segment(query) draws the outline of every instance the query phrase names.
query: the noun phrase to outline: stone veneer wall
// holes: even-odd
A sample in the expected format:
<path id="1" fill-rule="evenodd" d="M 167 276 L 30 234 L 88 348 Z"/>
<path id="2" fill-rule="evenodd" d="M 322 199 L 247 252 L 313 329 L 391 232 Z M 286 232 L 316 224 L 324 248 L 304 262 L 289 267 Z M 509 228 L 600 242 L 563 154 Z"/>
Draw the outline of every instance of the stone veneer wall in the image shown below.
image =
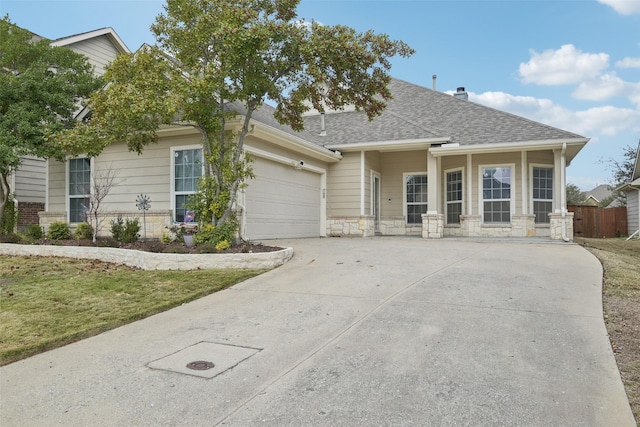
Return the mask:
<path id="1" fill-rule="evenodd" d="M 422 224 L 407 224 L 404 216 L 398 216 L 396 217 L 387 217 L 381 218 L 379 231 L 381 235 L 409 235 L 422 236 Z"/>
<path id="2" fill-rule="evenodd" d="M 330 236 L 351 236 L 370 237 L 375 235 L 375 220 L 373 216 L 355 216 L 351 217 L 332 217 L 327 220 L 327 234 Z"/>
<path id="3" fill-rule="evenodd" d="M 438 239 L 444 236 L 444 214 L 422 214 L 422 237 L 430 239 Z"/>
<path id="4" fill-rule="evenodd" d="M 564 219 L 561 213 L 553 213 L 549 214 L 550 220 L 550 228 L 549 226 L 550 238 L 553 240 L 562 240 L 563 236 L 562 232 L 563 222 L 565 226 L 565 232 L 566 236 L 569 240 L 573 240 L 574 231 L 573 228 L 573 220 L 574 214 L 571 212 L 566 212 Z"/>
<path id="5" fill-rule="evenodd" d="M 501 238 L 512 237 L 532 237 L 536 236 L 535 215 L 513 215 L 511 224 L 506 224 L 486 225 L 482 223 L 482 217 L 479 215 L 462 215 L 460 226 L 444 226 L 444 236 L 451 237 L 497 237 Z"/>

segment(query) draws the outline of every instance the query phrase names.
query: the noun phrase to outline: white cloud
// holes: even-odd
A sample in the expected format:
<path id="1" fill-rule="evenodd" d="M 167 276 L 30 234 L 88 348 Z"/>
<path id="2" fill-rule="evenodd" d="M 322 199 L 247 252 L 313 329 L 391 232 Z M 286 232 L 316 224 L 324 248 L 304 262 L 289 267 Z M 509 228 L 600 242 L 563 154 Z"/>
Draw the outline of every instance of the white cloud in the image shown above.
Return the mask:
<path id="1" fill-rule="evenodd" d="M 625 57 L 624 59 L 616 62 L 615 66 L 619 68 L 640 68 L 640 58 Z"/>
<path id="2" fill-rule="evenodd" d="M 618 13 L 624 15 L 640 14 L 640 2 L 636 0 L 598 0 L 599 3 L 607 5 L 611 7 Z"/>
<path id="3" fill-rule="evenodd" d="M 543 85 L 552 85 L 575 84 L 587 80 L 596 78 L 602 71 L 608 68 L 609 60 L 609 55 L 605 53 L 592 54 L 583 52 L 577 49 L 571 44 L 562 45 L 558 50 L 547 50 L 541 53 L 532 50 L 530 60 L 526 63 L 520 63 L 519 72 L 525 83 L 533 83 Z"/>
<path id="4" fill-rule="evenodd" d="M 595 79 L 582 82 L 573 93 L 572 96 L 577 99 L 587 100 L 602 101 L 612 97 L 624 95 L 630 92 L 629 84 L 622 80 L 614 73 L 606 73 Z"/>
<path id="5" fill-rule="evenodd" d="M 516 96 L 502 92 L 488 92 L 477 94 L 470 92 L 468 98 L 472 101 L 556 127 L 589 137 L 599 135 L 613 136 L 627 130 L 640 131 L 640 111 L 627 108 L 608 106 L 596 107 L 581 111 L 573 111 L 565 107 L 555 104 L 552 100 L 525 96 Z"/>

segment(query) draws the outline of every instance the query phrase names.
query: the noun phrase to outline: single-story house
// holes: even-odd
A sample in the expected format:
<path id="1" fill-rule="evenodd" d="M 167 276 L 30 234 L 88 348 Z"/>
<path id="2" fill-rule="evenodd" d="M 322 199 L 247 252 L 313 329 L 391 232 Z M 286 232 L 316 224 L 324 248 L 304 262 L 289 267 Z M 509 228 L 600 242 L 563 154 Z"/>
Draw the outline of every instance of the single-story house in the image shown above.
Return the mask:
<path id="1" fill-rule="evenodd" d="M 46 194 L 46 160 L 33 156 L 22 156 L 21 165 L 10 177 L 10 185 L 14 198 L 17 203 L 19 215 L 18 226 L 23 226 L 39 222 L 38 212 L 45 210 Z M 114 60 L 118 55 L 131 52 L 111 27 L 96 30 L 50 41 L 52 46 L 65 46 L 78 53 L 85 54 L 93 67 L 96 75 L 103 75 L 107 64 Z M 33 33 L 33 41 L 43 40 L 42 36 Z"/>
<path id="2" fill-rule="evenodd" d="M 539 236 L 569 240 L 573 236 L 572 215 L 566 211 L 565 168 L 589 140 L 585 137 L 468 101 L 463 87 L 454 96 L 394 78 L 389 86 L 393 97 L 383 115 L 369 122 L 364 114 L 351 108 L 321 114 L 314 110 L 305 117 L 305 131 L 297 132 L 276 122 L 271 105 L 264 105 L 254 115 L 245 150 L 254 160 L 255 177 L 239 197 L 238 206 L 242 237 L 249 240 L 328 236 L 415 235 L 430 238 L 453 236 L 519 237 Z M 128 152 L 124 144 L 112 144 L 97 158 L 75 158 L 62 162 L 48 161 L 46 211 L 40 214 L 41 224 L 45 226 L 54 221 L 81 222 L 84 218 L 91 177 L 100 171 L 111 169 L 117 174 L 117 182 L 103 203 L 109 216 L 142 216 L 135 208 L 136 197 L 143 193 L 151 198 L 151 209 L 147 214 L 147 236 L 160 237 L 172 223 L 184 221 L 184 203 L 195 190 L 197 181 L 202 172 L 200 138 L 196 130 L 183 126 L 162 128 L 158 143 L 147 147 L 142 155 Z M 231 126 L 240 126 L 241 114 Z"/>
<path id="3" fill-rule="evenodd" d="M 616 189 L 616 190 L 625 192 L 627 197 L 627 215 L 628 233 L 631 237 L 635 232 L 637 237 L 640 233 L 640 142 L 639 142 L 635 160 L 634 168 L 630 182 L 624 184 Z"/>

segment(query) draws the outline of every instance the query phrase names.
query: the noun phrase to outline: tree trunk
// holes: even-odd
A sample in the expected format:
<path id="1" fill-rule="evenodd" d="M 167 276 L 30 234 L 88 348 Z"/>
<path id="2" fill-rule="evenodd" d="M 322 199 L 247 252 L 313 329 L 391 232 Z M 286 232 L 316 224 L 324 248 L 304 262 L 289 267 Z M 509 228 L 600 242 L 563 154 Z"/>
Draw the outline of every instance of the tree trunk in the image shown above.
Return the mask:
<path id="1" fill-rule="evenodd" d="M 7 204 L 8 199 L 10 192 L 10 188 L 8 182 L 8 174 L 0 174 L 0 225 L 4 224 L 5 208 Z"/>

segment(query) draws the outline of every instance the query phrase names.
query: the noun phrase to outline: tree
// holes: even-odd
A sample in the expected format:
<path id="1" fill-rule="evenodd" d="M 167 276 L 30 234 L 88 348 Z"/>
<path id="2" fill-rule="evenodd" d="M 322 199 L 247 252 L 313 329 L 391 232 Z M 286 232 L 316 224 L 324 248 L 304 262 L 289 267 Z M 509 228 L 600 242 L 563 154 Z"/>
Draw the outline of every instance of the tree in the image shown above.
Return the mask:
<path id="1" fill-rule="evenodd" d="M 55 156 L 60 158 L 63 154 L 56 145 L 49 142 L 47 136 L 73 124 L 74 114 L 82 99 L 86 98 L 101 85 L 101 81 L 93 75 L 92 68 L 85 57 L 63 47 L 52 47 L 47 40 L 34 41 L 34 34 L 15 26 L 6 15 L 0 22 L 0 223 L 3 217 L 8 198 L 11 192 L 9 176 L 21 166 L 21 156 L 32 155 L 45 158 Z"/>
<path id="2" fill-rule="evenodd" d="M 620 158 L 611 158 L 601 161 L 610 167 L 612 175 L 611 180 L 611 187 L 615 188 L 632 181 L 634 166 L 637 152 L 635 148 L 629 145 L 622 148 L 622 154 Z M 626 192 L 614 191 L 613 198 L 610 202 L 617 199 L 621 206 L 626 206 Z"/>
<path id="3" fill-rule="evenodd" d="M 303 113 L 312 107 L 322 111 L 352 104 L 371 119 L 382 112 L 391 95 L 388 89 L 390 58 L 396 55 L 409 57 L 414 51 L 404 43 L 370 31 L 359 33 L 345 26 L 324 26 L 314 22 L 308 23 L 298 19 L 296 9 L 300 0 L 168 0 L 163 14 L 158 15 L 151 28 L 157 39 L 157 46 L 144 48 L 132 55 L 121 55 L 109 68 L 105 76 L 109 84 L 91 98 L 92 118 L 87 125 L 79 126 L 57 139 L 68 151 L 96 154 L 106 145 L 116 141 L 125 142 L 130 150 L 140 153 L 146 145 L 157 140 L 156 130 L 163 124 L 192 126 L 200 132 L 203 147 L 204 173 L 195 202 L 199 219 L 221 228 L 233 219 L 233 208 L 238 190 L 252 175 L 250 162 L 243 155 L 243 144 L 249 131 L 252 114 L 269 99 L 276 104 L 274 118 L 298 131 L 303 129 Z"/>
<path id="4" fill-rule="evenodd" d="M 574 184 L 570 183 L 566 185 L 566 200 L 567 204 L 577 205 L 578 204 L 584 203 L 586 198 L 586 194 L 579 189 L 579 187 Z"/>
<path id="5" fill-rule="evenodd" d="M 107 168 L 100 170 L 96 170 L 91 181 L 91 188 L 89 200 L 88 210 L 86 214 L 86 220 L 93 229 L 92 240 L 96 244 L 98 234 L 102 227 L 104 220 L 102 216 L 102 203 L 116 183 L 116 173 L 111 164 Z"/>

